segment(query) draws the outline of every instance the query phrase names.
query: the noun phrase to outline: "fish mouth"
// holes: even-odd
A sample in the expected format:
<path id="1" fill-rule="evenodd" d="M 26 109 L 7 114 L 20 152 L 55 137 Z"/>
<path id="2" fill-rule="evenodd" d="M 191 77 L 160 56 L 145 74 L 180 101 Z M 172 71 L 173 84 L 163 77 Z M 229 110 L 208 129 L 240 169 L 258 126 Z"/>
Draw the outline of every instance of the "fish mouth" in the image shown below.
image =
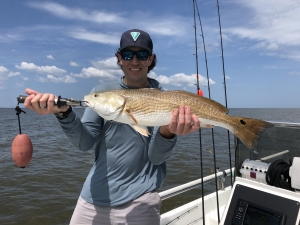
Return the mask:
<path id="1" fill-rule="evenodd" d="M 85 100 L 80 102 L 82 107 L 90 107 L 90 105 L 88 101 Z"/>
<path id="2" fill-rule="evenodd" d="M 83 101 L 82 106 L 85 107 L 89 107 L 94 108 L 94 105 L 93 105 L 87 101 L 85 101 L 87 100 Z"/>

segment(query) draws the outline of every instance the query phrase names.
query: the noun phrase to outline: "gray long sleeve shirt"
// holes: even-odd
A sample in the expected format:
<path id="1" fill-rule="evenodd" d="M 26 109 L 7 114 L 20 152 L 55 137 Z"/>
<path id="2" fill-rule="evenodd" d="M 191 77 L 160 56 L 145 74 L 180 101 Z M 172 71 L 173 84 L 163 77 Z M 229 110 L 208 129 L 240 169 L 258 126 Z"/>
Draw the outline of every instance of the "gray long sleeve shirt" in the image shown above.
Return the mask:
<path id="1" fill-rule="evenodd" d="M 86 108 L 81 121 L 74 111 L 65 119 L 60 121 L 63 130 L 74 146 L 83 151 L 86 151 L 94 147 L 95 153 L 95 162 L 88 175 L 81 191 L 81 197 L 90 203 L 101 206 L 119 206 L 137 198 L 137 197 L 161 187 L 166 176 L 166 165 L 165 161 L 171 154 L 176 142 L 176 136 L 172 139 L 166 139 L 162 137 L 158 131 L 159 127 L 147 127 L 151 135 L 148 137 L 141 135 L 128 125 L 117 122 L 107 121 L 102 118 L 90 108 Z M 130 88 L 124 84 L 122 77 L 119 82 L 110 83 L 96 87 L 91 92 L 113 89 Z M 159 83 L 155 79 L 148 78 L 150 83 L 149 88 L 161 88 Z"/>

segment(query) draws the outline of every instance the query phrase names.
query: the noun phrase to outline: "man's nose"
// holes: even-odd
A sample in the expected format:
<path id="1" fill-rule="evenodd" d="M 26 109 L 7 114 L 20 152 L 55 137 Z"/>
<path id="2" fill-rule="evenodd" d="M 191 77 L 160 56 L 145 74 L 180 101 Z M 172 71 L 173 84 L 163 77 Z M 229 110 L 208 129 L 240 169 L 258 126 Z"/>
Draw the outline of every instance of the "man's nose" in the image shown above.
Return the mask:
<path id="1" fill-rule="evenodd" d="M 134 65 L 138 65 L 139 64 L 139 60 L 137 59 L 136 55 L 134 55 L 131 61 L 132 64 Z"/>

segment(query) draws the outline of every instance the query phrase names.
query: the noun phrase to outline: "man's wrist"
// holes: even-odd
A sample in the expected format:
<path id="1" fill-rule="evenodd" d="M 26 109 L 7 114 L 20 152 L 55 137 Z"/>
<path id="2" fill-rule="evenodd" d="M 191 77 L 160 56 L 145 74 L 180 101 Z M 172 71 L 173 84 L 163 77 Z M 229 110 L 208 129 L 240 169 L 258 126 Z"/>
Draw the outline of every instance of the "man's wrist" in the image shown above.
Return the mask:
<path id="1" fill-rule="evenodd" d="M 175 134 L 169 131 L 168 127 L 166 126 L 161 126 L 159 129 L 160 135 L 165 138 L 167 139 L 171 139 L 175 137 Z"/>
<path id="2" fill-rule="evenodd" d="M 65 112 L 55 113 L 53 114 L 55 115 L 57 119 L 61 120 L 66 118 L 70 115 L 72 111 L 72 107 L 70 105 L 69 107 Z"/>

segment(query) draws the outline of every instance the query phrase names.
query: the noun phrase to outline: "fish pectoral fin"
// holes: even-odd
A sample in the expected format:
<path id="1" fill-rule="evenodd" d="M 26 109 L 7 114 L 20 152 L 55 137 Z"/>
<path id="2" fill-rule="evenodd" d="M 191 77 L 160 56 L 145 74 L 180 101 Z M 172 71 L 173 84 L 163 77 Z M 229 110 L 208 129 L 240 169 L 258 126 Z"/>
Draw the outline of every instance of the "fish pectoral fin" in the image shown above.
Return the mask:
<path id="1" fill-rule="evenodd" d="M 134 116 L 130 113 L 130 109 L 129 108 L 125 108 L 124 111 L 135 124 L 138 125 L 138 123 Z"/>
<path id="2" fill-rule="evenodd" d="M 134 124 L 130 124 L 131 127 L 138 132 L 143 135 L 148 137 L 150 134 L 147 127 L 146 126 L 142 126 Z"/>

